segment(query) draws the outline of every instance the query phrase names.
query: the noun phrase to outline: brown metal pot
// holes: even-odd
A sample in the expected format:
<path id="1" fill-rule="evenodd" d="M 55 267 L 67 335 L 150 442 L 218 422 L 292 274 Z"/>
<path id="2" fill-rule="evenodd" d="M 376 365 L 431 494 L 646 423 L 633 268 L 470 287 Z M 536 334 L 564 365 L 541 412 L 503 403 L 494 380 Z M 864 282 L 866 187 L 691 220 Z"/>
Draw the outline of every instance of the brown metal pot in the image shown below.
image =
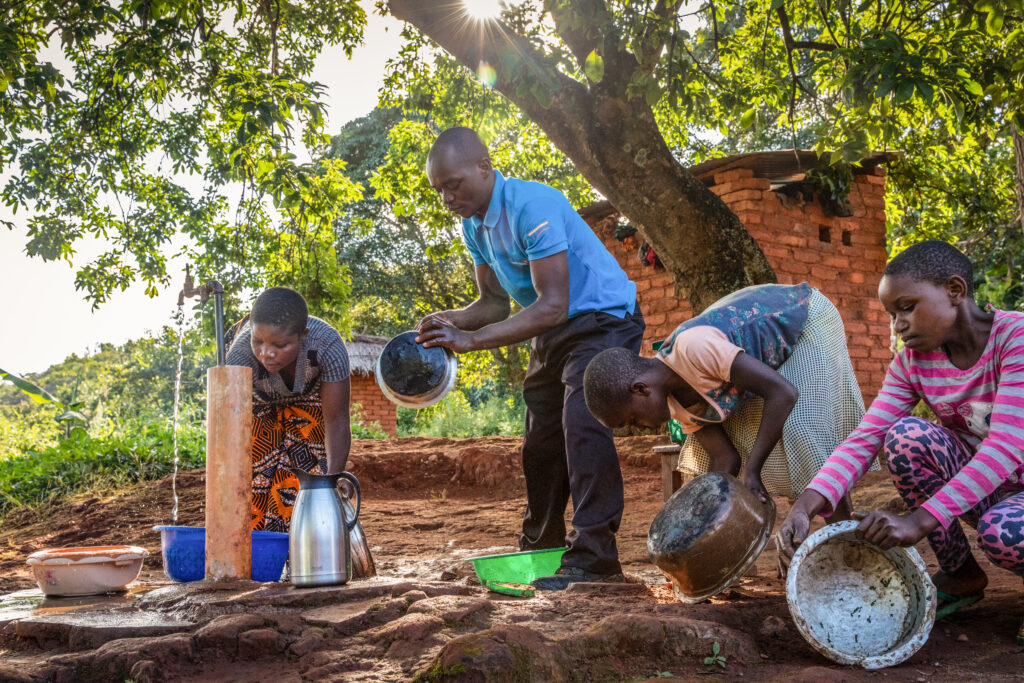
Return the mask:
<path id="1" fill-rule="evenodd" d="M 675 492 L 655 517 L 648 534 L 647 547 L 652 561 L 673 584 L 676 594 L 682 601 L 690 603 L 699 602 L 724 590 L 747 571 L 767 544 L 774 526 L 775 508 L 773 503 L 764 504 L 736 478 L 726 473 L 712 472 L 695 478 Z"/>

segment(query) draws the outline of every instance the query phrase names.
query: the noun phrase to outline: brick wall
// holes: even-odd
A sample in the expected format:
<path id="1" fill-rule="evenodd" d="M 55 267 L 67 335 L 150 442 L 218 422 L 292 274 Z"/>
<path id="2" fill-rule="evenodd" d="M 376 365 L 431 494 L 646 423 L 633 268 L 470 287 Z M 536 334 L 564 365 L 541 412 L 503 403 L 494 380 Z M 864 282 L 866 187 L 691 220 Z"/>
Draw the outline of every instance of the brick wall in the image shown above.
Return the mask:
<path id="1" fill-rule="evenodd" d="M 361 403 L 364 423 L 375 422 L 379 423 L 380 427 L 392 437 L 396 435 L 396 423 L 397 419 L 396 406 L 383 395 L 373 375 L 353 373 L 351 377 L 351 403 Z"/>
<path id="2" fill-rule="evenodd" d="M 877 299 L 877 285 L 886 261 L 884 201 L 884 168 L 880 167 L 856 176 L 848 199 L 854 215 L 846 217 L 827 216 L 817 200 L 805 202 L 771 191 L 769 179 L 755 176 L 751 169 L 733 169 L 714 175 L 710 188 L 727 203 L 761 247 L 781 283 L 792 284 L 807 281 L 822 292 L 838 307 L 845 325 L 850 355 L 866 404 L 875 397 L 890 359 L 888 318 Z M 614 238 L 615 216 L 592 223 L 593 228 L 638 287 L 638 296 L 647 325 L 643 353 L 652 356 L 651 343 L 665 338 L 679 323 L 693 316 L 689 304 L 676 292 L 672 278 L 664 269 L 656 269 L 638 260 L 636 246 L 628 247 Z"/>

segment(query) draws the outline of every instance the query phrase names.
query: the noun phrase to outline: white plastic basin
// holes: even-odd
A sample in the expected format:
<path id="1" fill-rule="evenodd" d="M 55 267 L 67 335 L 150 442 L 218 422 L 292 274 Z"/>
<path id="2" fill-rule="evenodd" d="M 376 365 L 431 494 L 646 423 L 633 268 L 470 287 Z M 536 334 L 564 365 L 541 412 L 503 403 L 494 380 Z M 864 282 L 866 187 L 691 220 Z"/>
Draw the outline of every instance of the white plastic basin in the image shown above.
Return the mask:
<path id="1" fill-rule="evenodd" d="M 856 538 L 857 521 L 846 521 L 826 526 L 808 537 L 793 556 L 787 579 L 787 602 L 796 626 L 803 637 L 820 653 L 839 664 L 860 666 L 866 669 L 877 669 L 895 665 L 909 658 L 925 644 L 934 623 L 936 608 L 936 591 L 927 573 L 925 564 L 915 549 L 896 547 L 883 552 L 878 546 Z"/>
<path id="2" fill-rule="evenodd" d="M 128 584 L 138 577 L 148 551 L 141 547 L 120 545 L 122 546 L 98 546 L 40 550 L 28 556 L 27 562 L 32 568 L 41 591 L 49 596 L 73 596 L 92 595 L 125 590 Z"/>

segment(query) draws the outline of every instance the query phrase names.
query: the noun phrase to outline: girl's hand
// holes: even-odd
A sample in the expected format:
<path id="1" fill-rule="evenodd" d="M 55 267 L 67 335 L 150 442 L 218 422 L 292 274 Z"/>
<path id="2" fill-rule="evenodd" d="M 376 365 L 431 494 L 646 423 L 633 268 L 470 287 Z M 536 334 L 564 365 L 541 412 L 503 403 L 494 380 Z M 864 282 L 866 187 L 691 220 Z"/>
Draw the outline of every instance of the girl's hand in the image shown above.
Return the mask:
<path id="1" fill-rule="evenodd" d="M 875 544 L 884 550 L 897 546 L 906 547 L 916 544 L 939 525 L 938 521 L 923 508 L 906 515 L 901 515 L 879 510 L 866 514 L 854 513 L 854 518 L 861 520 L 855 532 L 857 536 Z"/>
<path id="2" fill-rule="evenodd" d="M 745 487 L 755 494 L 762 503 L 769 503 L 770 497 L 764 487 L 761 479 L 760 472 L 755 472 L 752 468 L 744 466 L 739 473 L 738 478 Z"/>

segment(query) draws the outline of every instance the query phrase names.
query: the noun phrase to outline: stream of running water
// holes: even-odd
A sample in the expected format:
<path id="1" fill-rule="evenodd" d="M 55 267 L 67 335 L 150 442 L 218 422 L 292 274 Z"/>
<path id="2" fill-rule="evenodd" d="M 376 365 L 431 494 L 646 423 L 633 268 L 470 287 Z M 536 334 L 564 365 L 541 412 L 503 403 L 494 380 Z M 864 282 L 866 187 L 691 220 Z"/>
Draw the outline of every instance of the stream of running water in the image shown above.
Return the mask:
<path id="1" fill-rule="evenodd" d="M 179 304 L 177 308 L 178 337 L 177 360 L 172 420 L 173 452 L 172 497 L 173 501 L 172 510 L 172 523 L 177 524 L 179 504 L 179 500 L 176 487 L 176 481 L 179 464 L 179 455 L 178 432 L 180 394 L 183 360 L 184 314 L 184 304 Z"/>

